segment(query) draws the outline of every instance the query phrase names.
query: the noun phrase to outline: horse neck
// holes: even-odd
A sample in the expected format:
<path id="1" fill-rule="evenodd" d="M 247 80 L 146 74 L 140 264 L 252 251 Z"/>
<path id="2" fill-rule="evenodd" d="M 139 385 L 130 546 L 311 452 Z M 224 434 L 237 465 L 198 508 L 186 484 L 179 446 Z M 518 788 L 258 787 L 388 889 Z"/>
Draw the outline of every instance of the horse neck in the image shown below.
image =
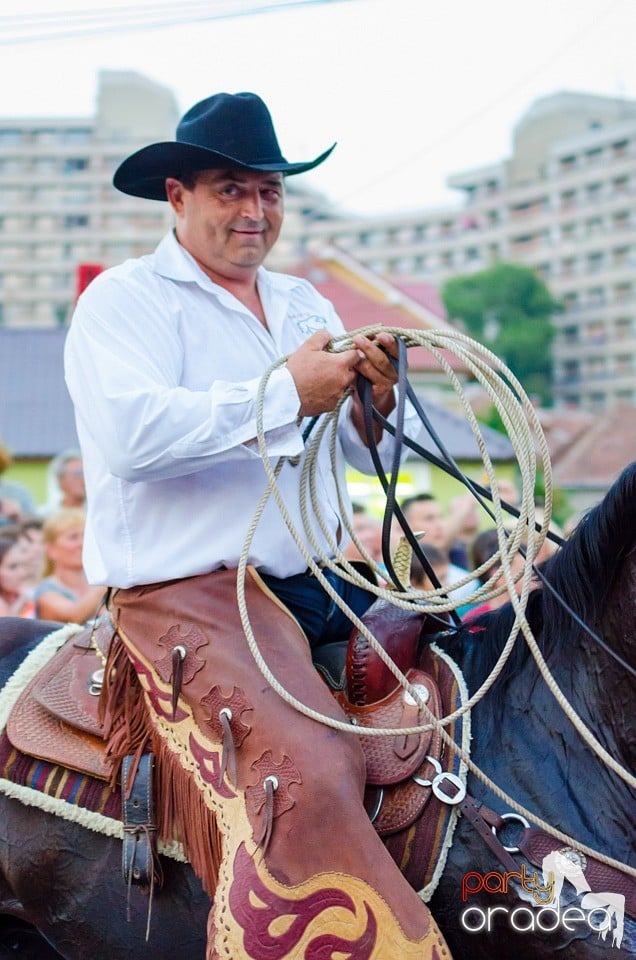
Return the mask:
<path id="1" fill-rule="evenodd" d="M 636 605 L 636 566 L 633 553 L 624 565 L 621 576 L 617 578 L 605 600 L 602 611 L 593 628 L 613 653 L 624 661 L 625 666 L 588 634 L 581 630 L 576 633 L 572 651 L 567 654 L 573 680 L 571 686 L 577 700 L 577 710 L 598 732 L 599 738 L 610 751 L 629 768 L 633 769 L 636 762 L 636 718 L 633 706 L 636 691 L 633 670 L 633 640 Z"/>

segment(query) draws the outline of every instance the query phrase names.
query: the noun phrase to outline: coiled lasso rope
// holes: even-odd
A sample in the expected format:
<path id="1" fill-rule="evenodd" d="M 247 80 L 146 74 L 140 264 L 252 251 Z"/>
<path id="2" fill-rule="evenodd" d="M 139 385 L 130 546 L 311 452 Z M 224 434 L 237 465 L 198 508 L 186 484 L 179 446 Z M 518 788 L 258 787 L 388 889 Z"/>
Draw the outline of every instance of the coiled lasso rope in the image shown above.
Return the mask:
<path id="1" fill-rule="evenodd" d="M 630 785 L 636 786 L 636 779 L 609 754 L 582 721 L 551 675 L 524 614 L 532 580 L 532 563 L 548 534 L 552 505 L 552 479 L 548 446 L 533 406 L 517 379 L 498 357 L 481 344 L 458 332 L 371 326 L 355 332 L 370 337 L 384 331 L 403 341 L 407 347 L 422 346 L 435 357 L 457 394 L 482 457 L 492 496 L 492 511 L 498 538 L 498 550 L 487 561 L 452 587 L 457 588 L 497 565 L 501 568 L 468 598 L 453 602 L 443 587 L 431 591 L 395 590 L 369 583 L 346 559 L 331 535 L 322 512 L 314 478 L 319 449 L 327 430 L 331 429 L 329 449 L 334 476 L 336 472 L 337 427 L 339 415 L 348 398 L 343 397 L 333 412 L 321 417 L 306 447 L 300 481 L 300 503 L 303 531 L 296 530 L 276 479 L 287 460 L 281 457 L 274 468 L 269 460 L 263 420 L 264 397 L 271 374 L 288 361 L 285 356 L 272 365 L 261 380 L 257 397 L 257 442 L 268 481 L 244 541 L 237 570 L 237 598 L 242 624 L 250 650 L 265 679 L 289 705 L 315 721 L 356 736 L 389 736 L 416 734 L 436 727 L 449 748 L 460 755 L 468 768 L 514 809 L 557 838 L 609 864 L 636 875 L 629 867 L 585 846 L 536 817 L 493 783 L 452 740 L 443 728 L 470 709 L 486 694 L 502 670 L 521 631 L 548 687 L 583 739 L 604 763 Z M 404 729 L 356 727 L 318 713 L 296 699 L 278 682 L 261 655 L 250 624 L 245 595 L 245 578 L 252 539 L 266 504 L 272 495 L 299 551 L 327 594 L 344 612 L 402 686 L 414 698 L 430 722 Z M 400 608 L 435 614 L 446 612 L 461 604 L 483 602 L 507 591 L 516 616 L 509 638 L 488 678 L 462 707 L 438 721 L 361 620 L 345 604 L 322 573 L 321 566 L 337 572 L 342 579 L 359 585 Z M 456 356 L 482 386 L 501 417 L 516 456 L 521 479 L 520 513 L 511 531 L 507 527 L 494 470 L 481 430 L 448 356 Z M 541 458 L 545 490 L 545 508 L 540 526 L 536 522 L 534 500 L 537 447 Z M 360 553 L 376 573 L 383 573 L 355 536 L 341 489 L 337 489 L 341 519 Z M 336 352 L 354 349 L 351 335 L 334 338 L 329 348 Z M 522 542 L 526 543 L 523 570 L 514 576 L 510 565 Z M 313 527 L 316 523 L 329 547 L 329 554 L 323 550 Z M 496 587 L 495 582 L 503 573 L 504 585 Z"/>

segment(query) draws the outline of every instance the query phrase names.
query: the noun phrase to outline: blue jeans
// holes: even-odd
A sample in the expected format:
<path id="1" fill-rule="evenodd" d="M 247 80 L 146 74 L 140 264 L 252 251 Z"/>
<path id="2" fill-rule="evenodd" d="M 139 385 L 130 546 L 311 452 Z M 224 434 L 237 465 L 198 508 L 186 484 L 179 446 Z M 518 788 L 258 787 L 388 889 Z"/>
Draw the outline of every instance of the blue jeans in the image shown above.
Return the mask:
<path id="1" fill-rule="evenodd" d="M 261 574 L 262 579 L 273 592 L 298 620 L 308 639 L 312 649 L 325 644 L 348 639 L 352 626 L 350 620 L 325 591 L 317 579 L 309 571 L 283 579 Z M 323 573 L 328 582 L 359 618 L 377 598 L 373 593 L 343 580 L 333 571 L 325 569 Z"/>

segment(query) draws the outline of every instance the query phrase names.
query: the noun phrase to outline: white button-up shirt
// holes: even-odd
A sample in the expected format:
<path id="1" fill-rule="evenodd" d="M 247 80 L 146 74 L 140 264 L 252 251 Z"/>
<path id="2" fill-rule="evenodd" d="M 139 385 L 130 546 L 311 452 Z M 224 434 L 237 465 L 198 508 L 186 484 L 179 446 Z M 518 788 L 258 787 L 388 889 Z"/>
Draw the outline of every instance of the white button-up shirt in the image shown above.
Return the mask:
<path id="1" fill-rule="evenodd" d="M 152 255 L 126 262 L 99 275 L 80 297 L 64 349 L 66 380 L 75 408 L 77 429 L 84 460 L 88 504 L 84 551 L 85 570 L 91 583 L 122 587 L 185 577 L 237 565 L 248 529 L 268 480 L 256 442 L 256 396 L 262 376 L 276 360 L 295 351 L 313 332 L 323 328 L 338 336 L 344 329 L 331 304 L 304 280 L 259 269 L 257 283 L 269 330 L 228 291 L 212 282 L 170 232 Z M 297 424 L 300 402 L 292 376 L 284 365 L 272 373 L 264 400 L 263 418 L 270 460 L 303 454 L 302 424 Z M 265 572 L 282 578 L 303 571 L 307 565 L 271 497 L 252 539 L 249 562 Z M 315 485 L 333 538 L 340 529 L 338 500 L 326 435 L 318 459 Z M 338 482 L 345 491 L 343 457 L 362 472 L 374 472 L 370 457 L 346 414 L 339 425 Z M 292 523 L 302 530 L 299 490 L 302 461 L 297 467 L 286 461 L 278 480 Z M 386 435 L 380 446 L 385 464 L 390 463 L 392 440 Z"/>

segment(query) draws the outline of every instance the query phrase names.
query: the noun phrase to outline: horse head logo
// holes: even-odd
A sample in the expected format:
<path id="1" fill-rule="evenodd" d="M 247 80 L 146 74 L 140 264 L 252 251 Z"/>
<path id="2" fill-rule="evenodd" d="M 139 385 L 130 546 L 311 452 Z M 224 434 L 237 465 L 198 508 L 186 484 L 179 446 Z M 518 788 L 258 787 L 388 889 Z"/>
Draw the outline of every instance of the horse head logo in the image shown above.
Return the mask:
<path id="1" fill-rule="evenodd" d="M 551 904 L 557 906 L 565 880 L 573 885 L 578 895 L 582 895 L 580 903 L 581 908 L 589 910 L 588 924 L 605 940 L 609 931 L 612 930 L 612 945 L 620 949 L 624 931 L 624 918 L 625 896 L 614 892 L 592 891 L 584 872 L 588 862 L 582 853 L 570 847 L 565 847 L 548 853 L 542 860 L 542 869 L 544 883 L 553 882 Z"/>
<path id="2" fill-rule="evenodd" d="M 301 333 L 306 336 L 309 336 L 319 330 L 325 329 L 327 325 L 327 321 L 326 318 L 315 315 L 303 317 L 296 320 L 297 325 Z"/>

